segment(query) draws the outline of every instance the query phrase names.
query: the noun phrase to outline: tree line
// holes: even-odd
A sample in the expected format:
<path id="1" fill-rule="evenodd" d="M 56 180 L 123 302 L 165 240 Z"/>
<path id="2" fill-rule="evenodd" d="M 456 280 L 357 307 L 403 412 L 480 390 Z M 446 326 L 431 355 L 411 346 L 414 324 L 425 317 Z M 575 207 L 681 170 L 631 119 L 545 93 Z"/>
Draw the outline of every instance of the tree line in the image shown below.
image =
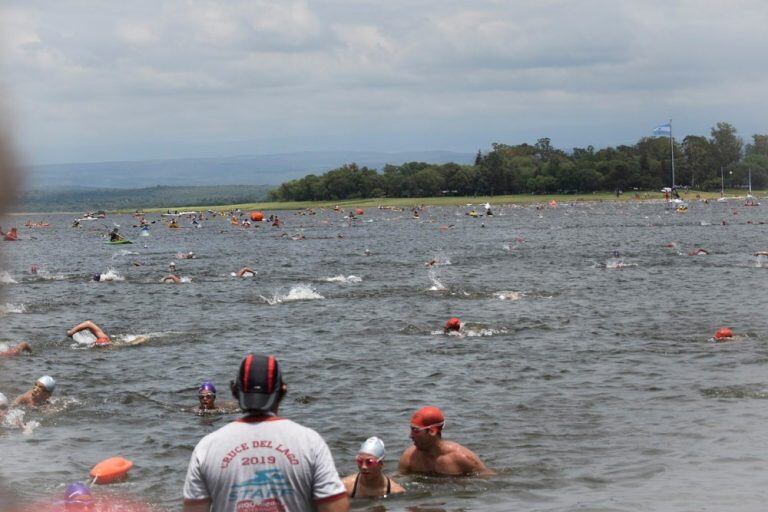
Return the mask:
<path id="1" fill-rule="evenodd" d="M 768 135 L 752 135 L 752 142 L 745 145 L 734 126 L 720 121 L 711 130 L 709 137 L 689 135 L 671 145 L 669 137 L 643 137 L 634 145 L 622 145 L 597 150 L 593 147 L 575 148 L 568 152 L 552 147 L 549 138 L 541 138 L 534 144 L 509 145 L 495 142 L 489 152 L 478 151 L 474 165 L 413 163 L 398 165 L 385 165 L 380 172 L 351 162 L 318 176 L 313 174 L 284 183 L 269 193 L 269 199 L 274 201 L 335 200 L 386 197 L 427 197 L 445 195 L 467 196 L 530 193 L 588 193 L 597 191 L 654 190 L 672 185 L 672 148 L 674 152 L 675 185 L 701 190 L 720 190 L 722 174 L 725 188 L 746 187 L 750 169 L 753 188 L 765 188 L 768 183 Z"/>

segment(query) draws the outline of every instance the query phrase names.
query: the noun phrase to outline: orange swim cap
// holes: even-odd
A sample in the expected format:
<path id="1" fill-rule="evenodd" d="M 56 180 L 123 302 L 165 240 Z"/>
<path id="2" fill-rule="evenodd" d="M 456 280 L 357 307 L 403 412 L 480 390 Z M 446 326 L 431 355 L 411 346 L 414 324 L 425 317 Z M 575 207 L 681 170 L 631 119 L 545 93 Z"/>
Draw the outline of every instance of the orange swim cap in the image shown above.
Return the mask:
<path id="1" fill-rule="evenodd" d="M 432 406 L 425 406 L 414 413 L 411 419 L 411 425 L 424 428 L 429 427 L 439 427 L 441 430 L 445 421 L 444 415 L 438 407 Z"/>
<path id="2" fill-rule="evenodd" d="M 461 324 L 460 320 L 455 317 L 451 317 L 445 324 L 445 329 L 448 330 L 456 331 L 460 330 Z"/>
<path id="3" fill-rule="evenodd" d="M 103 336 L 105 337 L 98 337 L 95 342 L 95 345 L 100 346 L 107 345 L 111 342 L 110 341 L 109 337 Z"/>
<path id="4" fill-rule="evenodd" d="M 715 336 L 714 336 L 716 340 L 723 340 L 727 338 L 732 338 L 733 334 L 732 329 L 731 329 L 727 327 L 721 327 L 716 331 Z"/>

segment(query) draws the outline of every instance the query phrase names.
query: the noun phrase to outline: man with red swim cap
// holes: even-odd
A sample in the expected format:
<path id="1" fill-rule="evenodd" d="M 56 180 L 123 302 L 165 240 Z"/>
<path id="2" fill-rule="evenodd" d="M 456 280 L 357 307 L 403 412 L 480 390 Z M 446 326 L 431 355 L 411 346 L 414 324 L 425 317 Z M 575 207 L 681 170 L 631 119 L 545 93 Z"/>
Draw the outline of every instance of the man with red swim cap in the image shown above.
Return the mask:
<path id="1" fill-rule="evenodd" d="M 448 333 L 452 331 L 459 332 L 461 327 L 461 323 L 459 318 L 453 317 L 446 321 L 444 328 L 444 333 Z"/>
<path id="2" fill-rule="evenodd" d="M 432 406 L 427 406 L 418 410 L 411 418 L 410 437 L 414 445 L 406 449 L 402 455 L 399 464 L 400 474 L 416 473 L 454 476 L 473 475 L 494 475 L 493 471 L 487 468 L 475 453 L 460 444 L 442 439 L 441 433 L 445 423 L 443 413 L 439 408 Z"/>

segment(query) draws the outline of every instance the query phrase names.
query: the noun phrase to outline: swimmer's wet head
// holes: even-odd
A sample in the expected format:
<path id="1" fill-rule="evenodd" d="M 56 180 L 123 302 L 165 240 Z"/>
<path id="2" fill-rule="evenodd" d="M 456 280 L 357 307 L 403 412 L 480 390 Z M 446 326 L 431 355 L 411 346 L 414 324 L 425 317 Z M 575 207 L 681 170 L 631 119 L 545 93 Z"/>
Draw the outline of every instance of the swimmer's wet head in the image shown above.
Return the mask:
<path id="1" fill-rule="evenodd" d="M 69 485 L 66 490 L 64 502 L 65 506 L 65 510 L 92 510 L 95 502 L 89 488 L 85 485 L 78 482 Z"/>
<path id="2" fill-rule="evenodd" d="M 209 381 L 204 381 L 198 389 L 199 406 L 200 410 L 211 410 L 215 409 L 216 389 L 213 383 Z"/>
<path id="3" fill-rule="evenodd" d="M 32 390 L 32 396 L 36 401 L 40 401 L 47 400 L 52 394 L 55 389 L 56 384 L 55 380 L 51 377 L 46 375 L 38 379 L 35 384 Z"/>
<path id="4" fill-rule="evenodd" d="M 460 331 L 461 325 L 460 319 L 456 317 L 453 317 L 446 321 L 444 328 L 444 332 L 448 332 L 453 331 L 457 332 Z"/>
<path id="5" fill-rule="evenodd" d="M 420 409 L 413 414 L 410 424 L 410 438 L 418 449 L 425 449 L 434 444 L 441 438 L 442 430 L 445 424 L 445 419 L 443 413 L 439 408 L 432 406 L 427 406 Z"/>
<path id="6" fill-rule="evenodd" d="M 361 473 L 367 475 L 367 474 L 380 472 L 383 465 L 383 460 L 386 453 L 385 446 L 382 440 L 375 436 L 366 440 L 361 446 L 356 457 L 356 463 L 359 468 Z"/>
<path id="7" fill-rule="evenodd" d="M 276 412 L 282 399 L 287 392 L 287 388 L 283 381 L 278 361 L 272 356 L 266 356 L 250 353 L 242 360 L 236 380 L 230 382 L 230 388 L 233 395 L 238 401 L 242 410 L 250 414 L 256 415 L 260 413 Z"/>
<path id="8" fill-rule="evenodd" d="M 716 341 L 724 341 L 728 340 L 728 341 L 732 340 L 733 336 L 733 332 L 731 328 L 725 327 L 720 327 L 716 332 L 714 336 Z"/>
<path id="9" fill-rule="evenodd" d="M 0 419 L 1 421 L 4 417 L 10 405 L 8 398 L 2 393 L 0 393 Z"/>

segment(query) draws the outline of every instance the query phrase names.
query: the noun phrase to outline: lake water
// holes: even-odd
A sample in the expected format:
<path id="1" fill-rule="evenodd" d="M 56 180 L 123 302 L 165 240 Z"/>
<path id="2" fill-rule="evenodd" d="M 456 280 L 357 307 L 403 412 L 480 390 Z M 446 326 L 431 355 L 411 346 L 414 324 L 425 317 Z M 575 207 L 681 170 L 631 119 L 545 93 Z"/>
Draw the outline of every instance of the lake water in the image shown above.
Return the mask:
<path id="1" fill-rule="evenodd" d="M 403 478 L 408 494 L 378 502 L 355 502 L 352 509 L 386 511 L 617 511 L 764 510 L 768 492 L 768 318 L 766 314 L 768 265 L 751 254 L 768 248 L 768 208 L 695 203 L 682 215 L 658 203 L 596 204 L 495 208 L 491 218 L 469 218 L 469 208 L 427 208 L 417 220 L 408 212 L 369 209 L 353 222 L 330 210 L 312 216 L 278 211 L 284 226 L 241 229 L 220 216 L 195 229 L 185 218 L 177 231 L 155 222 L 148 237 L 141 237 L 131 216 L 113 216 L 73 229 L 70 215 L 29 216 L 52 223 L 50 228 L 24 229 L 24 216 L 4 220 L 2 227 L 19 226 L 20 242 L 3 242 L 0 342 L 31 341 L 35 354 L 0 360 L 0 390 L 12 399 L 45 373 L 59 381 L 50 410 L 28 412 L 24 420 L 40 422 L 31 432 L 0 428 L 1 484 L 23 499 L 59 498 L 66 483 L 86 479 L 91 466 L 110 455 L 122 455 L 136 463 L 126 483 L 95 488 L 97 494 L 137 498 L 162 510 L 179 510 L 187 461 L 197 440 L 237 416 L 199 417 L 192 414 L 199 382 L 213 379 L 222 399 L 242 357 L 248 351 L 272 353 L 281 361 L 289 392 L 280 413 L 317 430 L 327 440 L 341 474 L 354 472 L 354 456 L 362 440 L 374 434 L 386 441 L 390 471 L 407 445 L 410 414 L 422 405 L 438 405 L 446 415 L 445 437 L 473 449 L 499 475 L 490 479 Z M 103 350 L 75 347 L 64 331 L 85 319 L 93 319 L 115 338 L 149 335 L 146 345 Z M 134 245 L 106 246 L 103 235 L 116 222 Z M 443 336 L 441 326 L 452 315 L 462 319 L 464 336 Z M 172 260 L 189 283 L 160 284 Z M 711 336 L 720 325 L 734 328 L 735 342 L 715 343 Z M 239 279 L 230 275 L 245 265 L 259 271 L 255 278 Z M 117 280 L 96 283 L 90 275 L 109 272 Z M 197 260 L 176 259 L 179 251 L 195 251 Z M 710 255 L 688 256 L 697 246 L 709 250 Z M 618 249 L 623 266 L 611 254 Z"/>

